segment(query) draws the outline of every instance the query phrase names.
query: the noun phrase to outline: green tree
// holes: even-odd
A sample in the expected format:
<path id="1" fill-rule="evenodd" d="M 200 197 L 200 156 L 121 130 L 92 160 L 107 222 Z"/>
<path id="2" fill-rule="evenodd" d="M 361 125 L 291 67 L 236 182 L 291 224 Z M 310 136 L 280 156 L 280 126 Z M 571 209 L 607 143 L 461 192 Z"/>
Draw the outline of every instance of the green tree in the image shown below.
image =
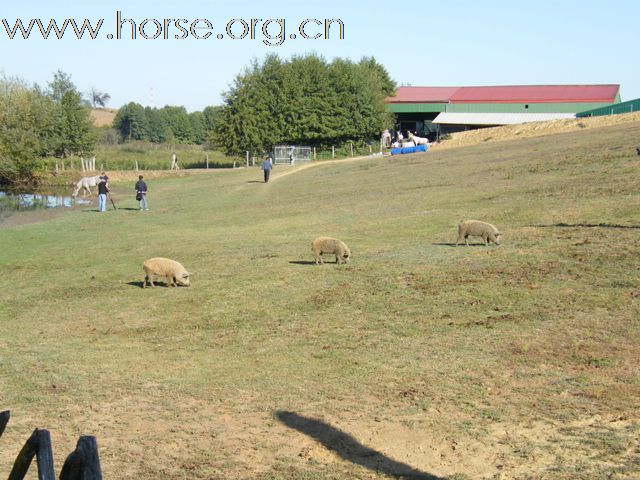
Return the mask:
<path id="1" fill-rule="evenodd" d="M 37 87 L 29 87 L 22 80 L 0 77 L 0 145 L 0 183 L 20 183 L 33 182 L 35 173 L 38 169 L 43 167 L 43 157 L 49 154 L 55 132 L 55 123 L 54 119 L 56 108 L 54 102 Z"/>
<path id="2" fill-rule="evenodd" d="M 57 102 L 61 102 L 64 95 L 69 92 L 73 92 L 77 93 L 76 87 L 71 80 L 71 75 L 59 70 L 53 73 L 53 80 L 48 83 L 48 92 L 50 97 Z"/>
<path id="3" fill-rule="evenodd" d="M 137 103 L 132 102 L 120 108 L 113 121 L 113 127 L 117 130 L 124 141 L 131 140 L 149 140 L 149 122 L 144 107 Z"/>
<path id="4" fill-rule="evenodd" d="M 180 143 L 194 143 L 194 136 L 191 123 L 185 107 L 181 106 L 165 106 L 160 110 L 162 113 L 176 141 Z"/>
<path id="5" fill-rule="evenodd" d="M 59 148 L 55 153 L 59 156 L 63 157 L 71 155 L 84 155 L 92 152 L 98 139 L 90 118 L 90 109 L 84 105 L 80 94 L 75 91 L 67 91 L 63 96 L 60 103 L 61 119 L 59 130 L 61 140 Z"/>
<path id="6" fill-rule="evenodd" d="M 203 112 L 196 111 L 189 114 L 189 118 L 191 126 L 192 134 L 192 141 L 197 144 L 201 145 L 206 141 L 205 118 Z"/>
<path id="7" fill-rule="evenodd" d="M 210 132 L 215 130 L 216 124 L 221 120 L 222 116 L 222 106 L 208 106 L 203 110 L 204 120 L 204 127 L 206 132 Z"/>
<path id="8" fill-rule="evenodd" d="M 316 55 L 296 56 L 287 61 L 282 61 L 275 55 L 268 55 L 261 64 L 256 59 L 241 74 L 237 75 L 230 89 L 224 95 L 224 103 L 216 120 L 211 137 L 216 145 L 228 154 L 237 154 L 247 150 L 257 152 L 270 150 L 277 143 L 306 143 L 312 145 L 339 143 L 349 140 L 367 140 L 378 136 L 380 132 L 389 122 L 389 115 L 385 110 L 384 99 L 395 90 L 395 85 L 384 68 L 372 58 L 364 58 L 358 63 L 336 58 L 330 65 L 323 58 Z"/>
<path id="9" fill-rule="evenodd" d="M 173 135 L 163 113 L 159 110 L 154 108 L 146 107 L 145 110 L 145 114 L 147 119 L 148 131 L 148 137 L 151 142 L 158 143 L 162 143 L 173 139 Z"/>

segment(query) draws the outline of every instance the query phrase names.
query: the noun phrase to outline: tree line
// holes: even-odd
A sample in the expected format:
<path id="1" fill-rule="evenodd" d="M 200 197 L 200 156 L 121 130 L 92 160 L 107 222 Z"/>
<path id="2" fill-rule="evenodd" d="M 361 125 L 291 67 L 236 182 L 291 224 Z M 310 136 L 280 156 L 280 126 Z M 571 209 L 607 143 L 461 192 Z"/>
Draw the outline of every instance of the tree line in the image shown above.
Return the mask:
<path id="1" fill-rule="evenodd" d="M 372 57 L 366 57 L 357 62 L 338 57 L 330 62 L 315 54 L 295 56 L 285 61 L 271 53 L 262 62 L 255 60 L 235 78 L 229 90 L 223 94 L 223 106 L 207 106 L 203 111 L 188 113 L 184 106 L 146 107 L 132 101 L 119 109 L 112 126 L 120 142 L 141 141 L 160 143 L 208 144 L 228 155 L 242 155 L 246 150 L 258 154 L 271 151 L 275 145 L 283 143 L 323 147 L 338 146 L 351 142 L 365 142 L 379 137 L 381 131 L 394 122 L 384 106 L 384 98 L 394 95 L 396 87 L 385 68 Z M 92 154 L 99 139 L 99 133 L 90 119 L 91 104 L 104 106 L 110 95 L 93 90 L 85 101 L 67 74 L 57 71 L 45 89 L 18 79 L 0 76 L 0 183 L 13 183 L 34 181 L 36 171 L 44 169 L 46 157 L 86 156 Z"/>
<path id="2" fill-rule="evenodd" d="M 119 109 L 113 121 L 113 127 L 119 134 L 121 141 L 148 141 L 154 143 L 204 144 L 208 139 L 218 116 L 220 107 L 210 106 L 205 108 L 202 112 L 198 111 L 190 113 L 182 106 L 166 106 L 160 109 L 156 108 L 146 107 L 134 102 L 130 102 Z"/>
<path id="3" fill-rule="evenodd" d="M 90 118 L 90 110 L 68 75 L 58 70 L 46 89 L 36 85 L 30 85 L 19 79 L 0 76 L 0 183 L 16 183 L 33 181 L 34 173 L 44 165 L 44 158 L 49 157 L 63 158 L 72 155 L 85 155 L 93 150 L 97 137 Z"/>

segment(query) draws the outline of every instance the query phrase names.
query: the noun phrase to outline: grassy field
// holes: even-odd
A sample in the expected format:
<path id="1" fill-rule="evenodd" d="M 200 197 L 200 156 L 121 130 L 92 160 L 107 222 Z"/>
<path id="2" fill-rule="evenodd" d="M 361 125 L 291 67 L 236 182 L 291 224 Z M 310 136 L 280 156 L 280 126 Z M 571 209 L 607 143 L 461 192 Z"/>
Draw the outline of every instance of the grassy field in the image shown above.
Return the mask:
<path id="1" fill-rule="evenodd" d="M 97 435 L 105 479 L 189 479 L 330 480 L 403 478 L 500 479 L 628 479 L 640 477 L 640 162 L 635 150 L 640 133 L 640 121 L 620 126 L 406 156 L 320 164 L 312 167 L 276 167 L 270 184 L 261 184 L 259 168 L 214 171 L 149 182 L 150 212 L 136 212 L 131 182 L 113 183 L 118 210 L 99 215 L 94 208 L 78 209 L 44 222 L 0 229 L 0 410 L 12 409 L 12 419 L 0 442 L 0 477 L 6 477 L 17 453 L 34 427 L 51 430 L 58 470 L 80 434 Z M 193 273 L 191 288 L 142 288 L 142 261 L 155 255 L 176 259 Z M 496 224 L 504 234 L 502 246 L 453 247 L 459 220 L 475 217 Z M 351 264 L 313 266 L 310 241 L 321 234 L 341 238 L 352 248 Z"/>

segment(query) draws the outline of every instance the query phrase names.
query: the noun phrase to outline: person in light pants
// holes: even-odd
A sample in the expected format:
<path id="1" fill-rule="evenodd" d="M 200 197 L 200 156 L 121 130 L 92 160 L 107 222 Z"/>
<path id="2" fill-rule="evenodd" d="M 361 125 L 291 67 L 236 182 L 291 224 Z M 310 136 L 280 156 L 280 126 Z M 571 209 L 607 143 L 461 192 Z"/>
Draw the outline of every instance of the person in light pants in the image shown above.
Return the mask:
<path id="1" fill-rule="evenodd" d="M 147 197 L 147 185 L 143 180 L 143 176 L 139 174 L 139 180 L 135 183 L 136 199 L 138 200 L 139 210 L 148 210 L 148 205 L 146 195 Z"/>
<path id="2" fill-rule="evenodd" d="M 106 212 L 107 200 L 107 195 L 109 191 L 108 182 L 108 177 L 103 173 L 98 184 L 98 200 L 99 212 Z"/>

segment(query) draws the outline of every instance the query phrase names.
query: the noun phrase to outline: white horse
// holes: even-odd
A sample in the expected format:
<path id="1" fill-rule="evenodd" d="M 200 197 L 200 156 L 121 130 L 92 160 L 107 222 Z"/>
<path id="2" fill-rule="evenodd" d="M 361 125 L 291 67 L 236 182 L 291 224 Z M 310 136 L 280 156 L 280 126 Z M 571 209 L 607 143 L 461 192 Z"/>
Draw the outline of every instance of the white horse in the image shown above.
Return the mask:
<path id="1" fill-rule="evenodd" d="M 72 198 L 76 198 L 81 188 L 83 189 L 83 196 L 86 197 L 87 193 L 91 195 L 90 187 L 96 187 L 100 180 L 101 176 L 97 175 L 98 176 L 84 177 L 79 180 L 79 181 L 74 184 L 72 195 Z"/>
<path id="2" fill-rule="evenodd" d="M 382 133 L 381 138 L 381 142 L 383 147 L 388 148 L 390 147 L 392 143 L 392 139 L 391 134 L 388 129 L 385 129 Z"/>
<path id="3" fill-rule="evenodd" d="M 419 145 L 429 145 L 429 142 L 427 138 L 420 137 L 413 135 L 409 130 L 408 135 L 408 139 L 413 142 L 416 146 Z"/>

